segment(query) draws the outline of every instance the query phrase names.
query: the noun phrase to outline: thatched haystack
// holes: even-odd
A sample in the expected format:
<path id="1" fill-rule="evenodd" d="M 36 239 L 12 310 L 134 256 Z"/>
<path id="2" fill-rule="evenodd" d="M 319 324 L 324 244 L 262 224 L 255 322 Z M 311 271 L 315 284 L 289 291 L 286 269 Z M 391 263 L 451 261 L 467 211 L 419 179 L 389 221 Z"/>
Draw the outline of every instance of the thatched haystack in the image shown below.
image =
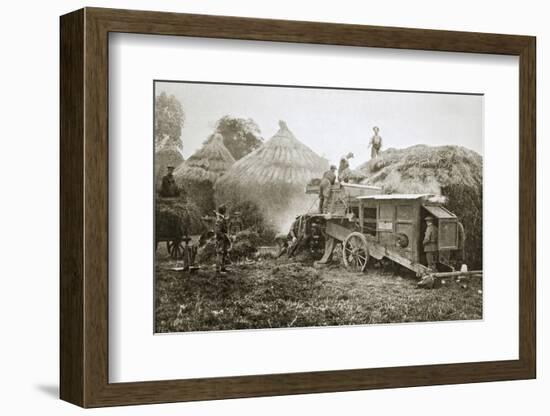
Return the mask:
<path id="1" fill-rule="evenodd" d="M 167 167 L 172 166 L 176 168 L 181 165 L 184 159 L 180 151 L 177 147 L 171 145 L 161 146 L 155 150 L 155 185 L 156 191 L 159 191 L 162 183 L 162 178 L 167 172 Z"/>
<path id="2" fill-rule="evenodd" d="M 471 150 L 458 146 L 448 146 L 432 147 L 424 145 L 418 145 L 403 149 L 389 149 L 380 153 L 379 158 L 371 160 L 360 167 L 367 178 L 363 183 L 382 187 L 385 193 L 432 193 L 447 196 L 446 206 L 459 217 L 465 228 L 466 234 L 466 260 L 470 267 L 482 268 L 482 214 L 483 184 L 482 179 L 483 163 L 482 156 Z"/>
<path id="3" fill-rule="evenodd" d="M 215 207 L 213 186 L 220 176 L 224 174 L 235 162 L 234 158 L 223 143 L 223 139 L 220 134 L 216 134 L 213 138 L 190 157 L 175 170 L 174 175 L 177 184 L 184 189 L 189 199 L 195 202 L 199 207 L 203 213 L 210 213 Z"/>
<path id="4" fill-rule="evenodd" d="M 250 201 L 257 205 L 262 212 L 278 231 L 282 231 L 289 226 L 295 215 L 305 212 L 314 203 L 315 197 L 304 193 L 306 184 L 313 178 L 322 176 L 323 172 L 328 169 L 328 161 L 320 157 L 312 150 L 297 139 L 284 122 L 279 121 L 280 128 L 276 134 L 259 148 L 250 153 L 235 163 L 227 173 L 219 179 L 215 186 L 216 201 L 232 204 L 236 204 L 242 201 Z"/>

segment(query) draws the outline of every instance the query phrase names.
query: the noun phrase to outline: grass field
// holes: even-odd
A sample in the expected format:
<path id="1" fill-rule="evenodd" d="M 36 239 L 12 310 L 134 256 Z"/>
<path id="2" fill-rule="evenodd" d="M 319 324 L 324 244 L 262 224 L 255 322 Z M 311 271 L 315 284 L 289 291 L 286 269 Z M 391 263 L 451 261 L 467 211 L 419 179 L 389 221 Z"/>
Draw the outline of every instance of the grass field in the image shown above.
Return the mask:
<path id="1" fill-rule="evenodd" d="M 313 268 L 310 262 L 297 262 L 286 258 L 262 260 L 245 264 L 233 264 L 228 275 L 217 275 L 211 267 L 204 267 L 193 274 L 169 270 L 175 263 L 159 250 L 156 273 L 156 332 L 174 332 L 323 326 L 482 319 L 481 279 L 475 278 L 465 284 L 450 279 L 436 289 L 430 290 L 418 289 L 414 278 L 402 270 L 394 270 L 390 267 L 370 267 L 365 274 L 351 273 L 338 265 L 322 269 Z"/>

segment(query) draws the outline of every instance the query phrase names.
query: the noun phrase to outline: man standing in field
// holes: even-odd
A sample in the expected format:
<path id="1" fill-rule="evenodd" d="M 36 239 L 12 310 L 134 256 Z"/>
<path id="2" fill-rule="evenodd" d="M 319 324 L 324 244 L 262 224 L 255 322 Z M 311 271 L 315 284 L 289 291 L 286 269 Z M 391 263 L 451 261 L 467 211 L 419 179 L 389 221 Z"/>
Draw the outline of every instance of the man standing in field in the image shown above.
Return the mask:
<path id="1" fill-rule="evenodd" d="M 430 216 L 425 218 L 427 225 L 423 242 L 424 251 L 426 255 L 426 258 L 428 266 L 432 271 L 437 271 L 436 265 L 438 260 L 438 229 L 434 222 L 434 218 Z"/>
<path id="2" fill-rule="evenodd" d="M 379 137 L 379 128 L 375 126 L 373 129 L 374 133 L 374 136 L 370 139 L 369 146 L 370 148 L 371 146 L 371 159 L 373 159 L 377 158 L 380 152 L 382 144 L 382 139 L 380 135 Z"/>
<path id="3" fill-rule="evenodd" d="M 227 260 L 227 254 L 230 246 L 230 242 L 228 232 L 227 220 L 225 216 L 226 212 L 226 208 L 225 205 L 220 205 L 216 213 L 215 231 L 216 245 L 216 272 L 227 272 L 227 269 L 225 267 Z"/>
<path id="4" fill-rule="evenodd" d="M 320 183 L 319 198 L 319 212 L 322 214 L 325 207 L 325 200 L 329 200 L 331 193 L 331 186 L 335 183 L 336 179 L 336 175 L 335 173 L 336 169 L 337 169 L 335 165 L 331 165 L 329 170 L 324 173 Z"/>

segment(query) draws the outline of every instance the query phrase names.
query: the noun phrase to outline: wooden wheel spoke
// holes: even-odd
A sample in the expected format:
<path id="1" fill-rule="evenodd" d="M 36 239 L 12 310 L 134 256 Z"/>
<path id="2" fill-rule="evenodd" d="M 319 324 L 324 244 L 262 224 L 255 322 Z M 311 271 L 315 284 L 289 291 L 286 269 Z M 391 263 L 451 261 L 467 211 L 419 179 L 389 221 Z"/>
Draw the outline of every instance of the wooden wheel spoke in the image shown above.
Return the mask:
<path id="1" fill-rule="evenodd" d="M 183 243 L 179 241 L 167 241 L 167 250 L 171 257 L 176 260 L 180 259 L 183 255 L 184 251 Z"/>
<path id="2" fill-rule="evenodd" d="M 343 241 L 343 257 L 344 263 L 347 268 L 357 272 L 363 272 L 367 265 L 369 256 L 368 251 L 368 243 L 365 236 L 357 232 L 353 232 Z"/>

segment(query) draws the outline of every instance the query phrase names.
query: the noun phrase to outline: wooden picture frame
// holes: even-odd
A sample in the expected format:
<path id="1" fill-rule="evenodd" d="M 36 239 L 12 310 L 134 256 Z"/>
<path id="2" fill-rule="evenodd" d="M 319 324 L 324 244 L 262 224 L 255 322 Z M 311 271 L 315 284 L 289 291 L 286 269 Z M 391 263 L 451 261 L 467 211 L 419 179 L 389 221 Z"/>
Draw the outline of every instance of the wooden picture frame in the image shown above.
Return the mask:
<path id="1" fill-rule="evenodd" d="M 536 378 L 536 269 L 536 191 L 535 106 L 536 41 L 534 37 L 509 35 L 428 30 L 245 18 L 92 8 L 86 8 L 62 16 L 60 20 L 60 61 L 61 71 L 60 112 L 61 155 L 60 338 L 60 395 L 62 399 L 83 407 L 91 407 L 344 391 Z M 108 36 L 110 32 L 304 43 L 491 54 L 515 55 L 519 57 L 520 183 L 519 228 L 520 232 L 519 275 L 519 359 L 515 360 L 348 370 L 124 383 L 109 383 L 108 374 L 108 139 Z"/>

